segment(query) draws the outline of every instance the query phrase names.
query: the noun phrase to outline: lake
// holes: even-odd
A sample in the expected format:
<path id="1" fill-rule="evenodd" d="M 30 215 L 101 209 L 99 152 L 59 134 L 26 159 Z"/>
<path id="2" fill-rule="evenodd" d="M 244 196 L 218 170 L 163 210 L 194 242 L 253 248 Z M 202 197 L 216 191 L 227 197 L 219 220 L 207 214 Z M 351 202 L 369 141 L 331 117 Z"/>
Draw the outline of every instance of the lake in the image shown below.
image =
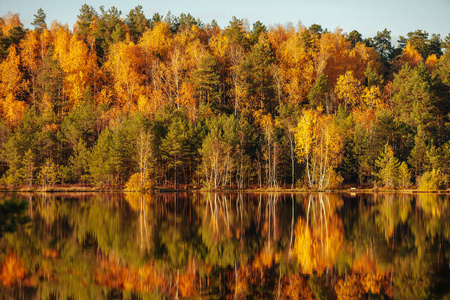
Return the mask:
<path id="1" fill-rule="evenodd" d="M 345 297 L 349 299 L 422 299 L 450 297 L 450 217 L 449 196 L 437 194 L 402 194 L 266 193 L 260 194 L 242 193 L 170 193 L 144 194 L 123 193 L 63 194 L 19 194 L 5 193 L 0 195 L 0 299 L 167 299 L 183 298 L 208 299 L 334 299 Z"/>

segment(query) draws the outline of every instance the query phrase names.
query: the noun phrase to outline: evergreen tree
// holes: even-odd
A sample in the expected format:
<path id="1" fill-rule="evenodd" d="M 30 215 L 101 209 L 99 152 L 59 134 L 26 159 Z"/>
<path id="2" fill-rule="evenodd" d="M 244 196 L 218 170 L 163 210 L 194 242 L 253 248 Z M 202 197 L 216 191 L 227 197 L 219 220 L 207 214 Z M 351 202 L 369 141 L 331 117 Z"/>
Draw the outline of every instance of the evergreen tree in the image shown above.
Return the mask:
<path id="1" fill-rule="evenodd" d="M 40 33 L 45 29 L 47 28 L 46 21 L 45 23 L 46 15 L 41 7 L 39 8 L 37 12 L 38 13 L 33 16 L 35 17 L 34 21 L 30 24 L 34 26 L 36 31 L 39 33 Z"/>
<path id="2" fill-rule="evenodd" d="M 134 9 L 130 10 L 130 11 L 126 18 L 125 22 L 128 27 L 130 35 L 131 40 L 135 43 L 137 43 L 147 29 L 150 28 L 150 21 L 146 18 L 142 9 L 143 9 L 141 5 L 137 5 Z"/>
<path id="3" fill-rule="evenodd" d="M 391 188 L 396 186 L 398 177 L 398 171 L 400 164 L 398 160 L 394 155 L 393 148 L 386 143 L 384 151 L 378 158 L 375 162 L 376 167 L 379 169 L 377 175 L 379 179 L 385 187 Z"/>

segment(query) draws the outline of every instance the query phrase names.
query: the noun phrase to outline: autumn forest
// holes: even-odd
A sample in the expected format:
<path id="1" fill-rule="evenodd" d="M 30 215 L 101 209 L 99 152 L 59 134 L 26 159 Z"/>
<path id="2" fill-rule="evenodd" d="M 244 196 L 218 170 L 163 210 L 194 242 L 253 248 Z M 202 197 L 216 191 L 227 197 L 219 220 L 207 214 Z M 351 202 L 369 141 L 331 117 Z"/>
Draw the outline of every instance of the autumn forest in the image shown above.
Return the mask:
<path id="1" fill-rule="evenodd" d="M 154 187 L 171 188 L 308 188 L 321 190 L 343 187 L 417 188 L 424 190 L 446 189 L 450 167 L 450 35 L 444 38 L 421 30 L 412 31 L 392 43 L 389 29 L 378 32 L 376 36 L 364 39 L 358 31 L 327 30 L 316 24 L 308 28 L 300 24 L 267 26 L 259 22 L 250 25 L 244 20 L 233 18 L 226 28 L 220 28 L 215 21 L 207 24 L 189 14 L 145 16 L 140 5 L 124 16 L 116 7 L 96 9 L 85 4 L 80 8 L 76 24 L 71 28 L 55 21 L 48 25 L 44 10 L 37 11 L 31 30 L 23 27 L 18 14 L 10 13 L 0 18 L 0 185 L 5 188 L 84 184 L 104 188 L 150 189 Z"/>

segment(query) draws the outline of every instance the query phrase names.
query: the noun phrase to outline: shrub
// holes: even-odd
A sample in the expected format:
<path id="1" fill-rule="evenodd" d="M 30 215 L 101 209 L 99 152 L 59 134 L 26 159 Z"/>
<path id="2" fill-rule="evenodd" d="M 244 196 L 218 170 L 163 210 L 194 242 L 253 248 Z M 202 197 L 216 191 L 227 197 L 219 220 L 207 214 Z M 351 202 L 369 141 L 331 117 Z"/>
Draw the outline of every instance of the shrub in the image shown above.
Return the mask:
<path id="1" fill-rule="evenodd" d="M 423 174 L 420 180 L 419 185 L 419 190 L 442 190 L 446 188 L 448 179 L 448 176 L 443 173 L 438 169 L 438 170 L 433 169 L 432 171 L 428 171 Z"/>

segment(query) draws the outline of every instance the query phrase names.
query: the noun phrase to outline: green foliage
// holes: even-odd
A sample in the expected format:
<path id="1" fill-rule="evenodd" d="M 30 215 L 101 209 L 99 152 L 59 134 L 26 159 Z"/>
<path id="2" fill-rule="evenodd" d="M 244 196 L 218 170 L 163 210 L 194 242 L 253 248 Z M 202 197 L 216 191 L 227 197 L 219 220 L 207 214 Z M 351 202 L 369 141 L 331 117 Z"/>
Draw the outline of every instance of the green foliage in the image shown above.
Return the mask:
<path id="1" fill-rule="evenodd" d="M 433 117 L 435 110 L 435 98 L 431 89 L 430 76 L 424 64 L 419 64 L 416 68 L 412 68 L 406 63 L 397 75 L 396 73 L 393 83 L 394 94 L 392 99 L 393 105 L 393 111 L 395 114 L 397 119 L 410 125 L 416 127 L 421 125 L 425 128 L 429 128 L 435 125 L 435 120 Z"/>
<path id="2" fill-rule="evenodd" d="M 328 81 L 327 76 L 322 74 L 317 78 L 315 83 L 313 87 L 311 89 L 308 95 L 308 99 L 310 104 L 312 108 L 321 107 L 326 107 L 326 103 L 328 94 L 328 85 L 329 85 Z"/>
<path id="3" fill-rule="evenodd" d="M 50 159 L 46 159 L 43 165 L 37 175 L 37 179 L 40 184 L 46 189 L 50 186 L 53 186 L 57 181 L 58 172 L 57 165 Z"/>
<path id="4" fill-rule="evenodd" d="M 398 172 L 398 184 L 402 187 L 409 187 L 411 184 L 411 174 L 407 165 L 405 162 L 402 162 L 399 167 Z"/>
<path id="5" fill-rule="evenodd" d="M 385 187 L 389 187 L 391 188 L 397 185 L 398 174 L 398 170 L 400 166 L 400 162 L 398 160 L 394 155 L 393 148 L 386 143 L 384 151 L 378 158 L 375 162 L 376 167 L 379 169 L 377 176 L 382 183 Z"/>
<path id="6" fill-rule="evenodd" d="M 442 170 L 436 169 L 438 170 L 434 169 L 433 170 L 425 172 L 421 177 L 419 183 L 419 190 L 425 190 L 423 191 L 434 190 L 441 190 L 446 189 L 448 181 L 448 175 L 445 174 L 440 171 Z"/>
<path id="7" fill-rule="evenodd" d="M 34 26 L 36 31 L 40 33 L 42 30 L 46 29 L 47 26 L 45 21 L 46 17 L 46 15 L 43 10 L 42 8 L 39 8 L 36 15 L 33 16 L 35 17 L 34 21 L 30 24 Z"/>
<path id="8" fill-rule="evenodd" d="M 199 64 L 198 69 L 194 71 L 192 76 L 192 80 L 197 87 L 197 91 L 199 99 L 203 102 L 209 105 L 210 104 L 217 108 L 220 108 L 221 97 L 222 97 L 220 89 L 220 76 L 217 69 L 218 68 L 217 63 L 214 57 L 208 52 L 202 58 Z"/>
<path id="9" fill-rule="evenodd" d="M 137 43 L 140 38 L 145 31 L 149 28 L 150 28 L 150 22 L 145 16 L 143 10 L 143 8 L 140 4 L 133 9 L 132 8 L 126 18 L 125 22 L 129 29 L 130 36 L 133 42 Z"/>

